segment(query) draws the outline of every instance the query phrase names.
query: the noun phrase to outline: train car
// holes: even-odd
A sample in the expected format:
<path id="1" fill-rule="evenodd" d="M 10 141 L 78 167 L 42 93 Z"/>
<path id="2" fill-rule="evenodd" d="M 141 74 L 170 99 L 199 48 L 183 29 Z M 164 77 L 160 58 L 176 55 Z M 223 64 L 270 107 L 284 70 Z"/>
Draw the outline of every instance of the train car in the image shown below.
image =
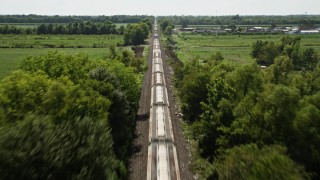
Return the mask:
<path id="1" fill-rule="evenodd" d="M 159 45 L 159 40 L 158 39 L 154 39 L 153 44 L 154 45 Z"/>
<path id="2" fill-rule="evenodd" d="M 150 130 L 149 141 L 150 143 L 159 141 L 160 139 L 169 143 L 173 143 L 174 141 L 174 139 L 170 115 L 169 114 L 170 112 L 167 106 L 155 105 L 150 110 L 150 122 L 152 122 L 150 126 Z"/>
<path id="3" fill-rule="evenodd" d="M 153 58 L 153 64 L 162 64 L 162 59 L 160 58 Z"/>
<path id="4" fill-rule="evenodd" d="M 157 85 L 161 85 L 166 86 L 166 83 L 165 82 L 163 73 L 155 72 L 157 73 L 153 73 L 152 76 L 152 86 Z"/>
<path id="5" fill-rule="evenodd" d="M 163 70 L 163 66 L 160 64 L 154 64 L 153 66 L 152 73 L 163 73 L 164 71 Z"/>
<path id="6" fill-rule="evenodd" d="M 176 149 L 175 145 L 162 140 L 152 143 L 148 148 L 148 157 L 147 175 L 147 179 L 168 180 L 176 180 L 174 179 L 180 180 L 179 165 L 178 165 Z"/>
<path id="7" fill-rule="evenodd" d="M 160 105 L 165 106 L 163 105 L 169 106 L 168 96 L 167 94 L 167 90 L 165 86 L 161 85 L 154 85 L 151 89 L 152 93 L 152 97 L 151 97 L 153 100 L 151 105 L 153 106 L 154 105 Z"/>
<path id="8" fill-rule="evenodd" d="M 156 58 L 161 58 L 161 53 L 160 49 L 154 48 L 153 51 L 153 57 Z M 156 46 L 158 46 L 157 44 Z"/>

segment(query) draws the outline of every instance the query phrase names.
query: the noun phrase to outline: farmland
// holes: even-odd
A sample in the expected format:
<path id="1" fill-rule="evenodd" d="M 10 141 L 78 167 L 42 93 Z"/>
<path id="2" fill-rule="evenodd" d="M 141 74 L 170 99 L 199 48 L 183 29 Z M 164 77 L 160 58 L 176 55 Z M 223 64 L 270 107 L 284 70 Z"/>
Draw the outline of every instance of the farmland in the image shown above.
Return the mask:
<path id="1" fill-rule="evenodd" d="M 188 33 L 180 33 L 173 35 L 173 38 L 176 43 L 176 52 L 178 57 L 181 61 L 185 62 L 193 58 L 205 59 L 209 57 L 216 52 L 221 52 L 225 59 L 226 60 L 234 63 L 238 63 L 242 64 L 247 63 L 253 60 L 250 56 L 251 47 L 252 43 L 258 40 L 280 42 L 280 40 L 283 35 L 224 35 L 220 36 L 210 35 L 204 35 Z M 320 35 L 305 35 L 307 36 L 302 36 L 301 45 L 305 47 L 310 47 L 314 48 L 318 52 L 320 52 Z"/>
<path id="2" fill-rule="evenodd" d="M 27 56 L 45 54 L 50 51 L 56 51 L 56 50 L 70 54 L 82 53 L 87 55 L 91 58 L 103 58 L 109 52 L 108 48 L 113 45 L 119 45 L 123 44 L 123 36 L 119 35 L 0 35 L 0 42 L 1 46 L 0 51 L 0 79 L 2 78 L 10 72 L 16 69 L 23 58 Z"/>
<path id="3" fill-rule="evenodd" d="M 123 37 L 120 35 L 89 35 L 91 36 L 85 35 L 0 35 L 0 40 L 1 48 L 92 48 L 101 48 L 108 47 L 112 45 L 117 45 L 123 44 Z"/>
<path id="4" fill-rule="evenodd" d="M 42 54 L 46 54 L 51 51 L 58 51 L 63 52 L 67 54 L 83 54 L 87 55 L 91 59 L 97 59 L 102 58 L 108 55 L 109 51 L 107 48 L 45 48 L 37 49 L 15 48 L 10 48 L 6 49 L 2 48 L 1 50 L 0 48 L 0 79 L 7 75 L 12 71 L 16 70 L 19 64 L 25 57 L 30 56 L 37 56 Z"/>
<path id="5" fill-rule="evenodd" d="M 37 23 L 0 23 L 0 27 L 2 26 L 6 26 L 6 25 L 10 26 L 14 26 L 18 28 L 25 28 L 23 29 L 30 28 L 36 28 L 41 24 Z"/>

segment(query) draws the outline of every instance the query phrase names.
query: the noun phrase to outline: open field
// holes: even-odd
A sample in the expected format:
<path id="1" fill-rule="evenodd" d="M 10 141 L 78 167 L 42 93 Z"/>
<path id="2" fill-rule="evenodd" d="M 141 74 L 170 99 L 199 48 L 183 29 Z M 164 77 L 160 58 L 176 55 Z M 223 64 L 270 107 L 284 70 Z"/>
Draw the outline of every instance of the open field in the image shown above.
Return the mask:
<path id="1" fill-rule="evenodd" d="M 122 26 L 126 27 L 129 23 L 115 23 L 115 24 L 118 29 L 121 25 Z M 133 24 L 135 23 L 130 23 L 132 24 Z"/>
<path id="2" fill-rule="evenodd" d="M 0 35 L 0 47 L 3 48 L 92 48 L 90 47 L 97 48 L 109 47 L 112 45 L 119 45 L 123 44 L 123 36 L 119 35 Z"/>
<path id="3" fill-rule="evenodd" d="M 17 69 L 18 66 L 22 59 L 28 56 L 32 55 L 36 55 L 45 54 L 50 51 L 55 51 L 57 50 L 69 54 L 82 53 L 87 55 L 91 58 L 102 58 L 109 53 L 109 47 L 113 45 L 118 45 L 123 44 L 123 36 L 119 35 L 0 35 L 0 46 L 3 48 L 0 48 L 0 79 L 2 78 L 12 71 Z"/>
<path id="4" fill-rule="evenodd" d="M 181 33 L 177 35 L 173 35 L 174 41 L 178 42 L 176 45 L 177 49 L 176 52 L 180 60 L 185 62 L 193 58 L 205 59 L 209 57 L 214 53 L 220 51 L 226 60 L 235 63 L 239 63 L 241 64 L 249 62 L 253 60 L 250 56 L 251 47 L 252 43 L 258 40 L 280 42 L 280 40 L 283 35 L 224 35 L 220 36 L 210 35 L 205 35 L 186 33 Z M 303 35 L 301 42 L 302 47 L 313 47 L 316 51 L 320 53 L 320 35 Z"/>
<path id="5" fill-rule="evenodd" d="M 22 60 L 28 56 L 37 56 L 42 54 L 46 54 L 50 51 L 56 51 L 63 52 L 67 54 L 79 54 L 81 53 L 86 55 L 91 59 L 100 59 L 105 57 L 109 55 L 110 52 L 108 48 L 50 48 L 36 49 L 14 48 L 7 48 L 9 49 L 0 48 L 0 79 L 1 79 L 10 73 L 18 68 L 19 64 Z M 120 50 L 126 49 L 131 50 L 131 48 L 129 47 L 121 47 L 116 49 L 118 50 L 116 51 L 122 51 Z M 146 45 L 144 50 L 143 55 L 146 56 L 149 49 Z"/>
<path id="6" fill-rule="evenodd" d="M 30 28 L 35 28 L 39 26 L 41 24 L 37 23 L 0 23 L 0 27 L 3 26 L 7 25 L 10 26 L 14 26 L 18 28 L 25 28 L 23 29 Z"/>
<path id="7" fill-rule="evenodd" d="M 16 70 L 18 68 L 19 64 L 25 57 L 30 56 L 35 56 L 48 53 L 50 51 L 57 51 L 64 52 L 68 54 L 73 54 L 82 53 L 89 56 L 89 58 L 102 58 L 107 55 L 108 55 L 109 51 L 107 48 L 58 48 L 60 49 L 55 48 L 35 49 L 12 48 L 5 49 L 1 48 L 0 51 L 0 79 L 1 79 L 7 75 L 12 71 Z"/>

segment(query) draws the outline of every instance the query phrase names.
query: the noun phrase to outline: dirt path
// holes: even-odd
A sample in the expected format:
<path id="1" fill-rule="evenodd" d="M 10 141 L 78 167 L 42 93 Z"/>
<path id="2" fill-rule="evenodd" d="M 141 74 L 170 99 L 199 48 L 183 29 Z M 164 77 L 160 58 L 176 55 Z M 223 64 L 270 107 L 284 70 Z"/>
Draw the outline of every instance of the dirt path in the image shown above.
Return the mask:
<path id="1" fill-rule="evenodd" d="M 132 148 L 132 155 L 129 161 L 129 179 L 136 180 L 145 180 L 147 175 L 147 165 L 148 145 L 149 123 L 149 118 L 151 98 L 151 93 L 152 61 L 152 46 L 150 46 L 150 50 L 148 56 L 148 70 L 145 72 L 144 77 L 141 96 L 140 95 L 139 108 L 137 117 L 135 133 Z M 148 43 L 151 44 L 153 43 Z"/>
<path id="2" fill-rule="evenodd" d="M 160 48 L 162 49 L 162 57 L 165 75 L 165 79 L 167 84 L 167 88 L 170 107 L 169 106 L 172 123 L 173 129 L 177 151 L 178 158 L 180 171 L 180 175 L 182 180 L 189 180 L 193 179 L 193 175 L 189 169 L 190 157 L 189 145 L 187 141 L 185 140 L 181 127 L 180 120 L 177 115 L 177 111 L 175 99 L 173 91 L 173 87 L 174 85 L 172 81 L 173 81 L 173 71 L 168 62 L 169 57 L 168 57 L 166 52 L 165 52 L 164 48 Z"/>

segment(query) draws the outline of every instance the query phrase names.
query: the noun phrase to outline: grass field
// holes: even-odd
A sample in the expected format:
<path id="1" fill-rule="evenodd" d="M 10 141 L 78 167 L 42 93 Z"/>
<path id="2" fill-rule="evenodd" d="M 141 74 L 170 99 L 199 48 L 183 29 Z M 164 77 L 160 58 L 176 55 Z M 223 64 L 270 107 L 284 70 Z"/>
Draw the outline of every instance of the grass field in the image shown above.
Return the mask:
<path id="1" fill-rule="evenodd" d="M 1 79 L 12 71 L 17 69 L 20 62 L 26 57 L 32 55 L 36 55 L 45 54 L 50 51 L 55 51 L 57 50 L 69 54 L 82 53 L 87 55 L 91 58 L 102 58 L 109 54 L 109 47 L 113 45 L 119 45 L 123 44 L 123 36 L 119 35 L 0 35 L 0 55 L 0 79 Z M 118 49 L 124 48 L 128 48 L 126 47 L 121 47 Z"/>
<path id="2" fill-rule="evenodd" d="M 7 75 L 12 71 L 16 70 L 17 69 L 19 64 L 25 57 L 30 56 L 35 56 L 48 53 L 50 51 L 58 51 L 63 52 L 67 54 L 77 54 L 82 53 L 89 56 L 89 58 L 102 58 L 109 54 L 109 50 L 106 48 L 61 48 L 57 49 L 55 48 L 33 49 L 15 48 L 3 49 L 4 48 L 0 49 L 0 79 L 1 79 Z"/>
<path id="3" fill-rule="evenodd" d="M 178 43 L 176 45 L 177 49 L 176 52 L 179 59 L 185 62 L 193 58 L 205 59 L 209 57 L 214 53 L 220 51 L 226 60 L 235 63 L 241 63 L 239 64 L 247 63 L 253 60 L 250 56 L 251 47 L 252 43 L 258 40 L 267 41 L 273 41 L 279 43 L 281 38 L 284 35 L 224 35 L 220 36 L 210 35 L 205 35 L 186 33 L 181 33 L 177 35 L 173 35 L 174 40 Z M 301 42 L 302 47 L 304 46 L 313 47 L 320 55 L 320 35 L 303 35 Z"/>
<path id="4" fill-rule="evenodd" d="M 35 23 L 0 23 L 0 27 L 3 26 L 7 25 L 10 26 L 14 26 L 18 28 L 25 28 L 23 29 L 30 28 L 35 28 L 39 26 L 41 24 Z"/>
<path id="5" fill-rule="evenodd" d="M 123 35 L 0 35 L 0 48 L 92 48 L 90 47 L 96 48 L 109 47 L 112 45 L 119 45 L 123 44 Z"/>
<path id="6" fill-rule="evenodd" d="M 126 27 L 129 23 L 115 23 L 115 24 L 118 29 L 121 25 L 122 26 Z M 130 23 L 132 24 L 133 24 L 135 23 Z"/>

